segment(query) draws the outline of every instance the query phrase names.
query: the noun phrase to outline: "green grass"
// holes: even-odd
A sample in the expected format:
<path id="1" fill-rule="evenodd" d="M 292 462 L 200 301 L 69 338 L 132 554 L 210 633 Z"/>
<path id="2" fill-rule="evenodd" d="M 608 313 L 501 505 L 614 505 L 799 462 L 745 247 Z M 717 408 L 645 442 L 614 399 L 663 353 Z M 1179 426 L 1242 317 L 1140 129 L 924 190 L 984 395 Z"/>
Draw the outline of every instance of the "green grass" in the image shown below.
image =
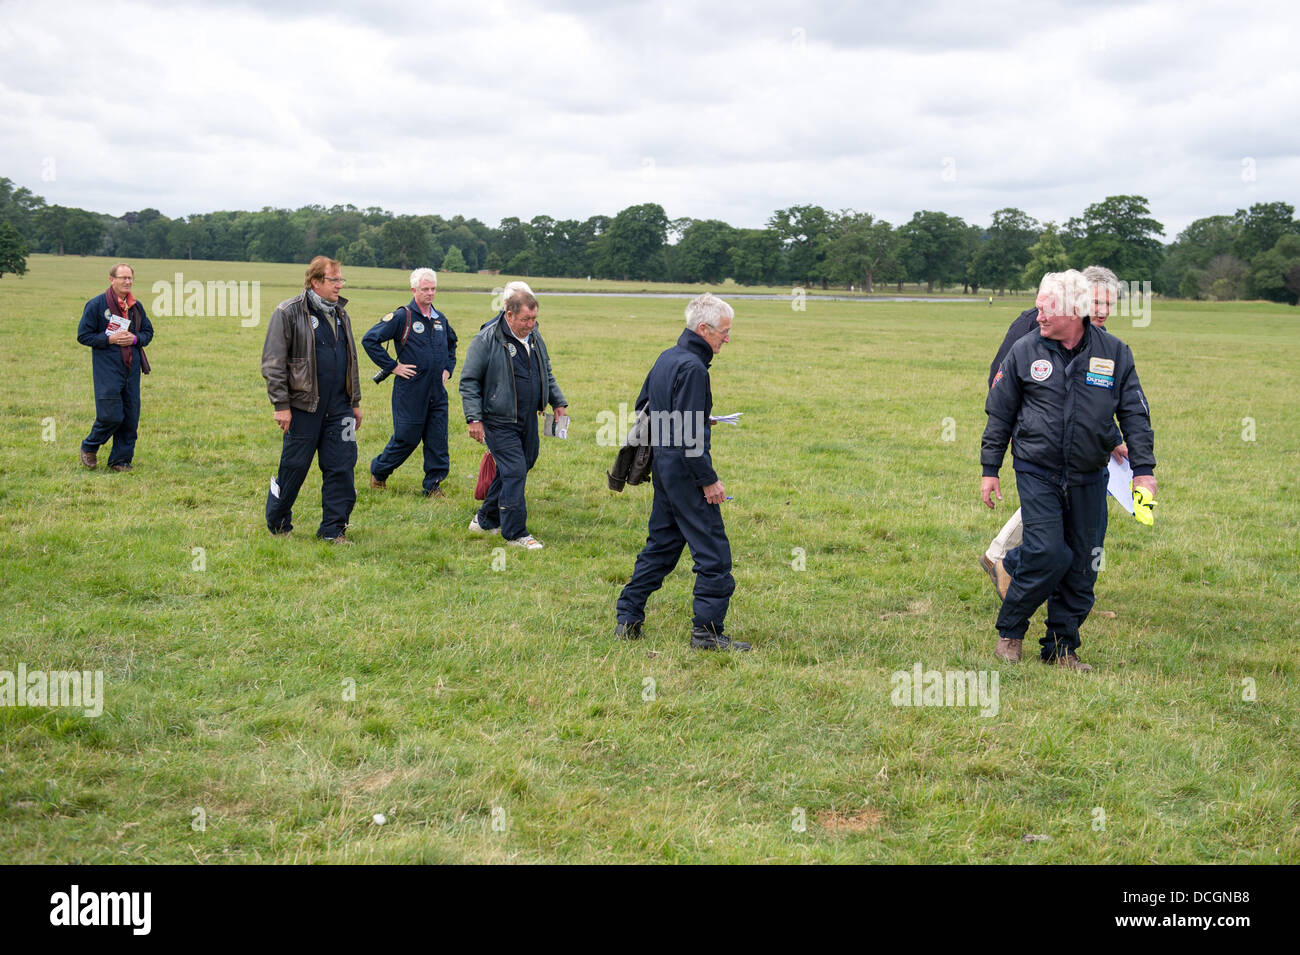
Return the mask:
<path id="1" fill-rule="evenodd" d="M 365 381 L 353 548 L 330 548 L 311 539 L 320 504 L 317 474 L 300 494 L 294 539 L 268 537 L 261 508 L 281 447 L 258 368 L 266 313 L 301 285 L 299 266 L 138 261 L 137 292 L 148 308 L 155 279 L 259 279 L 264 316 L 254 329 L 231 317 L 157 317 L 134 473 L 81 470 L 76 451 L 94 416 L 88 352 L 74 340 L 83 301 L 107 287 L 107 260 L 34 256 L 27 277 L 0 281 L 5 427 L 0 433 L 0 669 L 103 669 L 106 710 L 96 719 L 70 709 L 0 707 L 0 862 L 1300 862 L 1296 601 L 1300 590 L 1300 418 L 1293 369 L 1300 314 L 1283 306 L 1158 303 L 1146 329 L 1115 317 L 1109 328 L 1132 345 L 1154 415 L 1161 503 L 1155 528 L 1141 528 L 1113 505 L 1097 608 L 1083 635 L 1091 676 L 994 661 L 996 600 L 975 559 L 1015 504 L 1010 468 L 1002 472 L 1008 499 L 994 515 L 978 504 L 978 454 L 988 362 L 1020 305 L 892 303 L 738 302 L 733 340 L 713 366 L 716 410 L 746 412 L 742 427 L 716 432 L 713 459 L 734 500 L 725 506 L 738 583 L 727 626 L 756 650 L 734 658 L 689 652 L 690 556 L 652 599 L 642 642 L 612 641 L 613 603 L 644 539 L 650 488 L 605 489 L 614 449 L 596 445 L 597 413 L 633 399 L 650 362 L 680 331 L 681 300 L 542 298 L 542 327 L 575 420 L 567 442 L 546 441 L 529 481 L 530 527 L 547 549 L 506 555 L 505 571 L 493 571 L 495 540 L 466 536 L 479 454 L 453 411 L 448 501 L 420 498 L 418 454 L 378 494 L 365 487 L 365 466 L 390 435 L 389 388 Z M 890 705 L 892 672 L 923 668 L 999 671 L 1000 711 Z M 402 274 L 350 268 L 350 309 L 359 330 L 408 297 Z M 462 290 L 485 277 L 443 275 L 438 301 L 465 342 L 491 312 L 488 294 Z"/>

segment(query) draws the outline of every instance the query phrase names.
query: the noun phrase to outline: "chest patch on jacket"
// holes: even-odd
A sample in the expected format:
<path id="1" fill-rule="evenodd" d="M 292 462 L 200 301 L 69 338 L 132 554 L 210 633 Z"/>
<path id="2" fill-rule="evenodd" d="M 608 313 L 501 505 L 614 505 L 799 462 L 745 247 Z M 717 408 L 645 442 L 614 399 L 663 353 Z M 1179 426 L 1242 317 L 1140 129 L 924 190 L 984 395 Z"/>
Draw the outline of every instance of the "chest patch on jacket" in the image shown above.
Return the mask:
<path id="1" fill-rule="evenodd" d="M 412 331 L 417 334 L 425 332 L 425 325 L 419 321 L 415 321 L 412 326 Z"/>
<path id="2" fill-rule="evenodd" d="M 1048 359 L 1040 359 L 1033 362 L 1030 368 L 1031 377 L 1036 381 L 1044 381 L 1050 377 L 1054 368 Z"/>

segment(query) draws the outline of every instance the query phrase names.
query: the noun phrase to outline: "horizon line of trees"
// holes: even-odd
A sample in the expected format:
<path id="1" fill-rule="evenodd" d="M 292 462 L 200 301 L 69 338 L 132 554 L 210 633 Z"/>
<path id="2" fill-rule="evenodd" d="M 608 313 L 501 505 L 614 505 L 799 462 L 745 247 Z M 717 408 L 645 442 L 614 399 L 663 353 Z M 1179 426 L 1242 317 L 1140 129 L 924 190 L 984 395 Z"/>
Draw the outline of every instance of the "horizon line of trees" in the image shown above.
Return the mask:
<path id="1" fill-rule="evenodd" d="M 152 208 L 117 217 L 53 204 L 0 176 L 0 273 L 23 273 L 28 252 L 154 258 L 300 263 L 322 253 L 349 265 L 409 269 L 424 265 L 450 272 L 502 271 L 526 276 L 585 277 L 713 284 L 835 286 L 872 291 L 883 285 L 923 284 L 930 290 L 961 286 L 964 291 L 1034 289 L 1044 272 L 1096 264 L 1111 268 L 1123 281 L 1150 282 L 1155 293 L 1194 299 L 1260 298 L 1295 305 L 1300 299 L 1300 224 L 1290 203 L 1272 202 L 1196 220 L 1165 245 L 1165 228 L 1149 214 L 1148 200 L 1140 196 L 1110 196 L 1060 225 L 1040 222 L 1014 206 L 995 211 L 986 227 L 938 211 L 922 210 L 898 226 L 868 213 L 801 205 L 774 211 L 764 228 L 737 228 L 717 219 L 668 218 L 661 205 L 648 202 L 584 220 L 506 217 L 495 229 L 474 218 L 396 215 L 378 207 L 359 209 L 351 205 L 212 212 L 171 219 Z"/>

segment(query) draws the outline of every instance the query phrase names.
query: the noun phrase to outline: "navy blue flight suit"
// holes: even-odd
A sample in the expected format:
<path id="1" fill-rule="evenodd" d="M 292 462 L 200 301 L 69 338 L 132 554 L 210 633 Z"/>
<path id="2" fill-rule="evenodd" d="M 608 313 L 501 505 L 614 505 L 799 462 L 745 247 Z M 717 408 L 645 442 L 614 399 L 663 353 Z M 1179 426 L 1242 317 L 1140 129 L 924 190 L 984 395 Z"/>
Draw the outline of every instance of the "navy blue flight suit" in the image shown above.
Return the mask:
<path id="1" fill-rule="evenodd" d="M 87 302 L 78 329 L 78 342 L 92 348 L 92 365 L 96 414 L 96 421 L 80 447 L 86 452 L 94 452 L 112 438 L 113 446 L 108 462 L 109 466 L 128 465 L 132 462 L 140 413 L 140 377 L 145 361 L 143 350 L 152 340 L 153 329 L 142 304 L 137 301 L 130 309 L 131 328 L 138 341 L 127 350 L 109 343 L 106 329 L 110 315 L 108 299 L 111 290 Z"/>
<path id="2" fill-rule="evenodd" d="M 981 460 L 984 476 L 996 476 L 1009 440 L 1012 448 L 1024 529 L 1011 583 L 995 624 L 1001 638 L 1024 639 L 1033 612 L 1047 601 L 1046 634 L 1039 640 L 1043 660 L 1074 654 L 1081 644 L 1079 632 L 1093 605 L 1095 584 L 1106 527 L 1107 457 L 1118 436 L 1127 439 L 1135 475 L 1154 473 L 1153 437 L 1145 401 L 1128 346 L 1110 334 L 1085 322 L 1083 338 L 1073 350 L 1033 333 L 1015 344 L 1001 365 L 985 405 L 990 418 L 982 443 Z M 1118 418 L 1123 434 L 1116 433 L 1114 419 Z"/>
<path id="3" fill-rule="evenodd" d="M 530 348 L 515 337 L 502 316 L 501 320 L 511 358 L 516 400 L 516 422 L 512 425 L 493 425 L 483 422 L 485 443 L 495 461 L 496 473 L 477 515 L 479 526 L 485 529 L 500 527 L 503 539 L 514 540 L 527 536 L 526 477 L 539 456 L 538 410 L 545 396 L 545 386 L 539 351 L 534 342 Z"/>
<path id="4" fill-rule="evenodd" d="M 362 343 L 366 352 L 381 369 L 391 372 L 398 362 L 417 366 L 417 375 L 409 379 L 394 376 L 392 400 L 393 434 L 383 451 L 371 462 L 370 471 L 377 480 L 384 481 L 405 461 L 422 441 L 424 446 L 424 469 L 423 490 L 427 495 L 437 489 L 449 472 L 448 429 L 448 397 L 442 377 L 442 371 L 453 372 L 456 361 L 456 335 L 445 315 L 434 308 L 426 319 L 413 299 L 410 304 L 389 314 L 366 333 Z M 398 343 L 396 361 L 387 354 L 384 343 L 391 340 Z"/>
<path id="5" fill-rule="evenodd" d="M 342 334 L 336 332 L 327 318 L 312 309 L 311 318 L 314 334 L 319 401 L 315 413 L 293 407 L 290 427 L 283 437 L 282 455 L 275 485 L 267 497 L 266 516 L 268 528 L 275 534 L 292 530 L 291 508 L 318 452 L 322 478 L 322 519 L 316 535 L 327 540 L 344 534 L 355 502 L 354 471 L 357 460 L 357 446 L 352 409 L 347 390 L 348 350 Z"/>
<path id="6" fill-rule="evenodd" d="M 646 601 L 676 566 L 684 545 L 689 547 L 694 563 L 693 626 L 722 634 L 730 597 L 735 586 L 731 571 L 731 553 L 719 504 L 708 504 L 701 489 L 719 480 L 711 464 L 708 418 L 713 408 L 708 368 L 713 356 L 712 348 L 697 332 L 685 329 L 674 346 L 661 354 L 647 377 L 635 406 L 639 409 L 647 403 L 653 422 L 657 413 L 667 413 L 652 430 L 655 441 L 651 466 L 654 494 L 646 544 L 636 559 L 633 575 L 617 600 L 617 621 L 623 623 L 644 621 Z"/>

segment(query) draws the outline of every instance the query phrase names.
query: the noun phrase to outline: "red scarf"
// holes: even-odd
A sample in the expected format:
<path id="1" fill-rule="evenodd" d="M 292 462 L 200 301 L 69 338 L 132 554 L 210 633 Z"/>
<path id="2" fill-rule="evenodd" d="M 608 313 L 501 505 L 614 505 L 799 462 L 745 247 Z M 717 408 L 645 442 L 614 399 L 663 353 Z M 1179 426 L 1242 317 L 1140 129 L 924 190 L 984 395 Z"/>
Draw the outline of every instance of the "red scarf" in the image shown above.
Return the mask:
<path id="1" fill-rule="evenodd" d="M 110 312 L 115 315 L 124 318 L 130 318 L 130 330 L 138 336 L 139 326 L 138 318 L 130 315 L 130 311 L 138 302 L 129 290 L 125 299 L 120 299 L 111 284 L 107 291 L 107 299 Z M 130 369 L 133 359 L 133 345 L 120 347 L 124 364 Z M 150 370 L 149 364 L 142 347 L 141 351 L 142 363 L 142 373 L 148 374 Z"/>

